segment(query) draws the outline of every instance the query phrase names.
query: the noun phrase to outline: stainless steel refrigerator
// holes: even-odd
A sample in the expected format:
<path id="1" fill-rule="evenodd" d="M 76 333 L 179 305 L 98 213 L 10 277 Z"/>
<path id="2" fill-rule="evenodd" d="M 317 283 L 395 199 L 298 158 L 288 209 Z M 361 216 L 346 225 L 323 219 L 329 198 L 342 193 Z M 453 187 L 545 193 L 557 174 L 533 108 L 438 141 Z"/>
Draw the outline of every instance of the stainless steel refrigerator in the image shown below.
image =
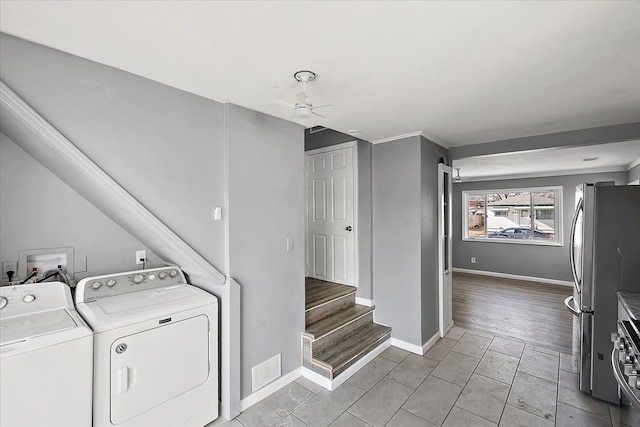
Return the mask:
<path id="1" fill-rule="evenodd" d="M 574 314 L 573 335 L 573 356 L 574 370 L 579 373 L 581 390 L 590 393 L 597 398 L 615 403 L 619 402 L 616 383 L 609 358 L 612 350 L 611 332 L 616 330 L 617 310 L 616 290 L 623 290 L 640 292 L 640 186 L 615 186 L 612 182 L 600 183 L 583 183 L 576 188 L 576 208 L 572 222 L 570 238 L 570 261 L 574 284 L 573 296 L 566 298 L 565 305 Z"/>

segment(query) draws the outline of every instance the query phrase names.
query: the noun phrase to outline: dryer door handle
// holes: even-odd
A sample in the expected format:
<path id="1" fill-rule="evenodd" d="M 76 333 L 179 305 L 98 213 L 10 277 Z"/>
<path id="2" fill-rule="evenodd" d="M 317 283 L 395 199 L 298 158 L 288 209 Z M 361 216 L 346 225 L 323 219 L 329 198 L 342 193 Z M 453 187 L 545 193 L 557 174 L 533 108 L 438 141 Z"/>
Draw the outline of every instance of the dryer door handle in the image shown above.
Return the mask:
<path id="1" fill-rule="evenodd" d="M 122 367 L 117 371 L 116 378 L 116 392 L 119 394 L 125 393 L 133 387 L 135 383 L 135 368 L 129 367 Z"/>

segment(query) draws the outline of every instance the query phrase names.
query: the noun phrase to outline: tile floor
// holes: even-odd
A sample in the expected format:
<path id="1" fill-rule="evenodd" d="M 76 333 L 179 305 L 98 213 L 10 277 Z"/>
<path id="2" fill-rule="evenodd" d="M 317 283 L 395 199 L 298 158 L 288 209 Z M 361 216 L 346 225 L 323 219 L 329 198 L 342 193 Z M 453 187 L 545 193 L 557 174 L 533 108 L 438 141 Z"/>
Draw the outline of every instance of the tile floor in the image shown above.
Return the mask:
<path id="1" fill-rule="evenodd" d="M 393 427 L 434 426 L 455 427 L 524 426 L 595 427 L 640 426 L 640 420 L 614 406 L 590 397 L 577 389 L 577 374 L 572 374 L 568 355 L 482 332 L 455 327 L 422 357 L 395 347 L 390 347 L 334 391 L 330 392 L 301 377 L 250 408 L 231 421 L 216 426 L 239 427 L 291 426 L 296 427 L 359 427 L 382 426 Z"/>

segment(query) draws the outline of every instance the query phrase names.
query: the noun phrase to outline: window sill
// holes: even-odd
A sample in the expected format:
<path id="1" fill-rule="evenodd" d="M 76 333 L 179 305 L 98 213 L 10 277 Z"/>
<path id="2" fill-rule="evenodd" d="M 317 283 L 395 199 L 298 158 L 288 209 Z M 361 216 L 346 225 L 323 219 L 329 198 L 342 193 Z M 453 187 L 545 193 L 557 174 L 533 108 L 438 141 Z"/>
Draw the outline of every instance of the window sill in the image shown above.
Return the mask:
<path id="1" fill-rule="evenodd" d="M 493 238 L 464 238 L 461 240 L 468 242 L 499 243 L 512 244 L 525 245 L 548 246 L 562 247 L 564 243 L 560 242 L 554 241 L 534 240 L 518 239 L 511 240 L 507 239 Z"/>

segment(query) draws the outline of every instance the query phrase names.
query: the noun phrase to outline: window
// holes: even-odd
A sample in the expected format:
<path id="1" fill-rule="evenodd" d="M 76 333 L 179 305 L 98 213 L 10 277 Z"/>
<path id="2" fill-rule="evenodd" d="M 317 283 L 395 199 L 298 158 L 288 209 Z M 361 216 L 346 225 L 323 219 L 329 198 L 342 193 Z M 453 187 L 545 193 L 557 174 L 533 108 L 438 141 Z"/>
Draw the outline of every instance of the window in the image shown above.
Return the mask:
<path id="1" fill-rule="evenodd" d="M 546 188 L 515 189 L 482 191 L 469 191 L 463 192 L 463 226 L 465 240 L 479 240 L 496 242 L 557 245 L 561 244 L 561 218 L 562 192 L 561 187 L 550 187 Z"/>

